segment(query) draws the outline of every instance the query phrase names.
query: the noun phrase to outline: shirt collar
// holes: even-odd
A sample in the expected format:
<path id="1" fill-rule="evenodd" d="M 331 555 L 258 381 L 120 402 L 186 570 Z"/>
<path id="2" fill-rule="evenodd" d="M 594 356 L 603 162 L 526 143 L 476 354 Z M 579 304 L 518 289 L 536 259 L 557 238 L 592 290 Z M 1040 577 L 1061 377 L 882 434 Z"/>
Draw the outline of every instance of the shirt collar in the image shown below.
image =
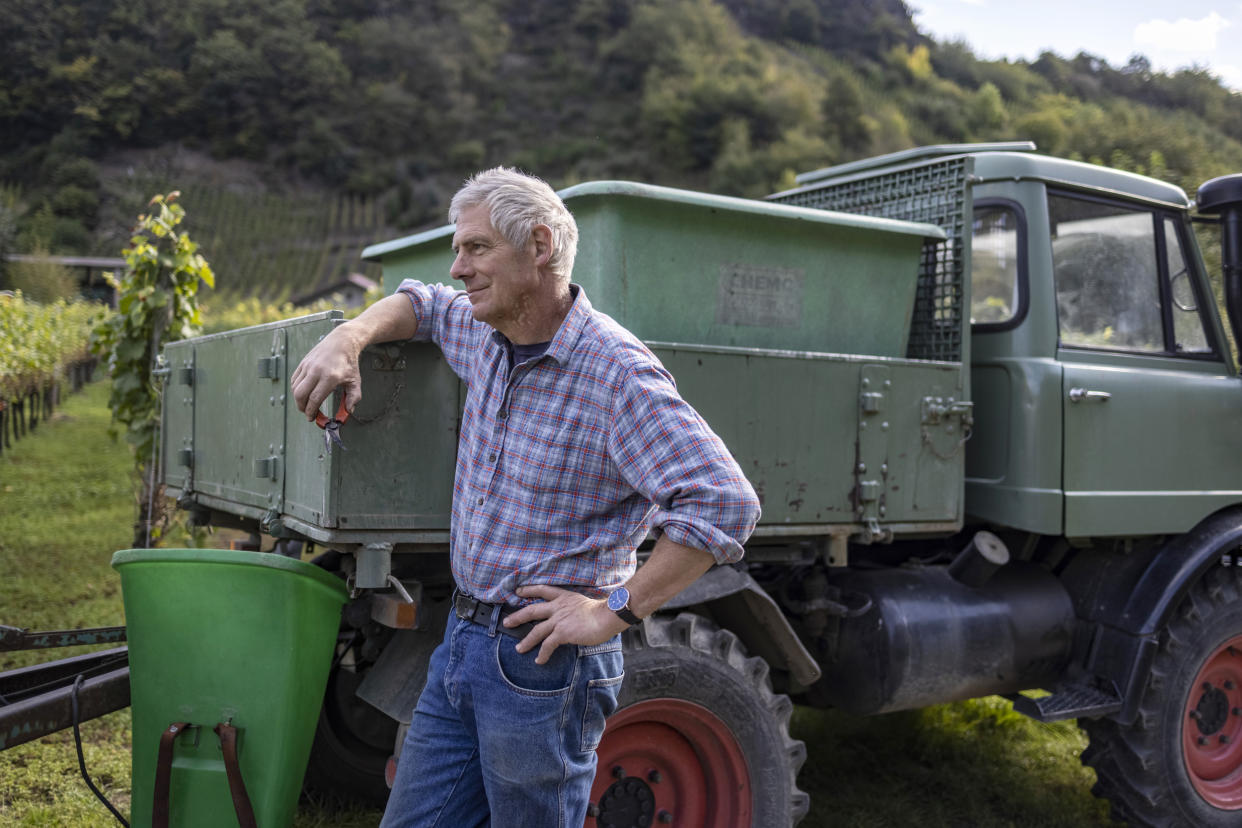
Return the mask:
<path id="1" fill-rule="evenodd" d="M 544 355 L 563 365 L 567 363 L 592 314 L 592 306 L 581 286 L 571 283 L 570 288 L 573 302 L 569 311 L 557 331 Z M 509 341 L 504 335 L 497 331 L 492 331 L 492 339 L 502 349 L 507 348 Z"/>

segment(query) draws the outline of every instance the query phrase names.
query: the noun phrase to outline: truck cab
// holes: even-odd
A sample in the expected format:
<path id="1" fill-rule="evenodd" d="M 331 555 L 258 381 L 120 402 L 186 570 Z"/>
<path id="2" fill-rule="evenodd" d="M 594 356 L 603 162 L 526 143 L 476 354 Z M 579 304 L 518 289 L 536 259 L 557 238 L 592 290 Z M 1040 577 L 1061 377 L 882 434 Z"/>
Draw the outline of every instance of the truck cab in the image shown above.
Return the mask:
<path id="1" fill-rule="evenodd" d="M 1242 388 L 1191 223 L 1191 204 L 1181 188 L 1121 171 L 1028 153 L 987 152 L 976 155 L 970 252 L 972 341 L 971 378 L 976 427 L 965 459 L 967 511 L 976 520 L 1046 535 L 1086 538 L 1184 533 L 1212 513 L 1242 501 L 1242 429 Z"/>

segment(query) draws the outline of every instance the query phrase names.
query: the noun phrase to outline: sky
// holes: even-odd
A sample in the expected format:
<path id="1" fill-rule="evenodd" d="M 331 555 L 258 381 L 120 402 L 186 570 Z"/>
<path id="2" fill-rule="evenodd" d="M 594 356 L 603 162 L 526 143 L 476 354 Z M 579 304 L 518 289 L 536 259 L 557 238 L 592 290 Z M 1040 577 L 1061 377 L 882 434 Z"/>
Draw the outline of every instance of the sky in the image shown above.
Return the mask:
<path id="1" fill-rule="evenodd" d="M 1019 3 L 1008 0 L 907 0 L 919 30 L 939 41 L 965 40 L 977 56 L 984 59 L 1036 59 L 1041 51 L 1053 51 L 1068 59 L 1082 51 L 1104 58 L 1112 67 L 1121 68 L 1136 54 L 1147 56 L 1155 70 L 1169 71 L 1194 65 L 1207 69 L 1231 88 L 1242 92 L 1242 0 L 1051 0 Z"/>

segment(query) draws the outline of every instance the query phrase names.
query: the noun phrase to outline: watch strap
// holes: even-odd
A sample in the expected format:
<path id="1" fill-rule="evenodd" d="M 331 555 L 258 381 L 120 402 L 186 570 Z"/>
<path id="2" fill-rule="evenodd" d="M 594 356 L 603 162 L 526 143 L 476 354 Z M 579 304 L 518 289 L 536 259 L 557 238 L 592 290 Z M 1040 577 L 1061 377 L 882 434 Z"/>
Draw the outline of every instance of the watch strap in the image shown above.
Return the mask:
<path id="1" fill-rule="evenodd" d="M 621 608 L 614 611 L 621 619 L 631 626 L 641 624 L 641 619 L 630 610 L 627 604 Z"/>

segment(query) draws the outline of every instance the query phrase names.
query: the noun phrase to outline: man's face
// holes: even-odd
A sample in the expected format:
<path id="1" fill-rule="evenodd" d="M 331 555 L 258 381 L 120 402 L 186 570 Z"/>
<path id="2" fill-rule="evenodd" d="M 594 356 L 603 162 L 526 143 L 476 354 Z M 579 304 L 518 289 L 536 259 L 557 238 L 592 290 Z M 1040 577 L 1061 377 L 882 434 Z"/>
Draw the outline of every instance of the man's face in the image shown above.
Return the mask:
<path id="1" fill-rule="evenodd" d="M 507 325 L 521 322 L 524 312 L 541 290 L 546 289 L 535 262 L 535 245 L 533 239 L 522 249 L 514 248 L 492 225 L 487 206 L 480 204 L 463 209 L 459 215 L 452 243 L 456 257 L 450 271 L 451 276 L 461 281 L 471 303 L 474 318 L 504 332 Z"/>

